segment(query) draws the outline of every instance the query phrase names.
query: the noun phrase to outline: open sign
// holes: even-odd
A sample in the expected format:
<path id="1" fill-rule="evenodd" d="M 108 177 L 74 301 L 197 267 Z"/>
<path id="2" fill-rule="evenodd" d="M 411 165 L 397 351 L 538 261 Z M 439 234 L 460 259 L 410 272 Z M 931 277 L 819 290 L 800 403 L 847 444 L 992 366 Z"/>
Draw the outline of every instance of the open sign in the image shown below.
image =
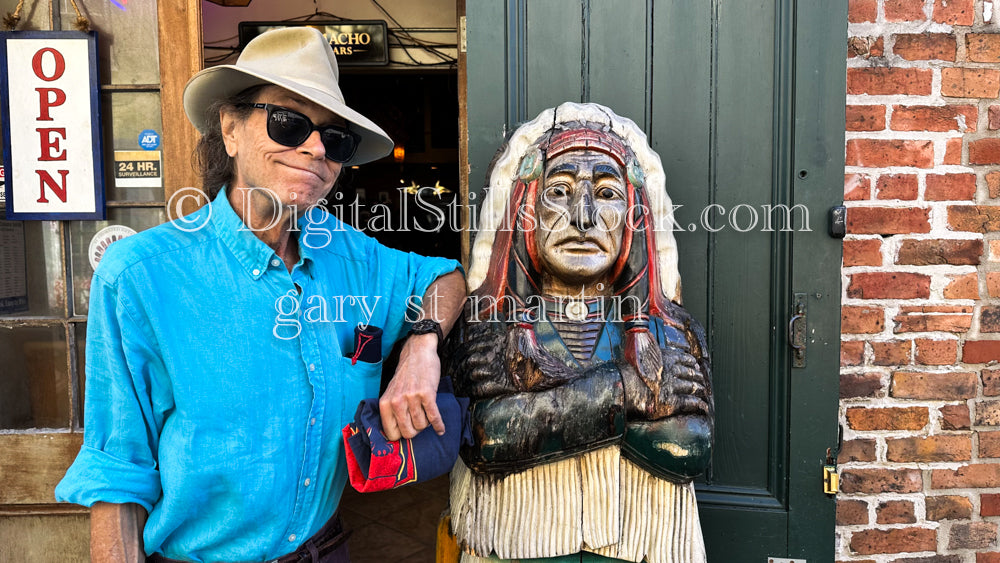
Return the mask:
<path id="1" fill-rule="evenodd" d="M 19 220 L 100 219 L 105 218 L 101 124 L 99 109 L 96 34 L 73 31 L 0 33 L 0 93 L 3 128 L 6 206 L 6 218 Z"/>

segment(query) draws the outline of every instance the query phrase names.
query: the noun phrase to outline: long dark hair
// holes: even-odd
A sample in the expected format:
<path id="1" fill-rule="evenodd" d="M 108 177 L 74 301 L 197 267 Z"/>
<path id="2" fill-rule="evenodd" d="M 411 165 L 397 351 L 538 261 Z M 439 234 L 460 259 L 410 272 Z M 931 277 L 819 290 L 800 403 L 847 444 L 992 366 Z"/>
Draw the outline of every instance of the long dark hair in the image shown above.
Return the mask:
<path id="1" fill-rule="evenodd" d="M 252 111 L 248 104 L 255 103 L 258 95 L 268 84 L 259 84 L 243 90 L 228 98 L 214 101 L 205 111 L 210 117 L 207 131 L 201 136 L 195 150 L 195 158 L 202 180 L 202 188 L 208 195 L 210 201 L 214 199 L 222 187 L 231 183 L 235 178 L 235 163 L 226 151 L 221 129 L 219 111 L 225 108 L 233 112 L 240 121 L 246 120 Z"/>

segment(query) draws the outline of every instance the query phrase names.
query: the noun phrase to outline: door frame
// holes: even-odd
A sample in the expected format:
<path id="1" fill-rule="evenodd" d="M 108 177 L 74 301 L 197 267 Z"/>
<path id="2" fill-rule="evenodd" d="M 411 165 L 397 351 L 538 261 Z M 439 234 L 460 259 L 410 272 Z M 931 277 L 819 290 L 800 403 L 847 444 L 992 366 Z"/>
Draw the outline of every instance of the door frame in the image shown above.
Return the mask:
<path id="1" fill-rule="evenodd" d="M 189 193 L 181 190 L 192 187 L 200 189 L 201 183 L 192 159 L 200 136 L 186 117 L 183 107 L 183 90 L 189 78 L 204 67 L 204 57 L 202 12 L 200 0 L 157 0 L 158 16 L 162 134 L 164 200 L 167 204 L 167 218 L 173 220 L 194 211 L 207 201 L 207 197 L 203 199 L 191 197 L 183 198 L 178 197 L 177 205 L 170 205 L 175 195 Z"/>
<path id="2" fill-rule="evenodd" d="M 789 495 L 789 536 L 788 556 L 819 561 L 833 561 L 835 545 L 835 497 L 823 493 L 822 469 L 826 460 L 828 447 L 835 460 L 839 443 L 839 393 L 841 282 L 842 242 L 830 235 L 827 212 L 842 203 L 846 93 L 846 68 L 842 49 L 816 46 L 842 46 L 847 35 L 847 0 L 820 3 L 796 2 L 794 34 L 795 56 L 792 71 L 795 109 L 792 136 L 793 203 L 802 204 L 812 212 L 822 211 L 824 215 L 811 217 L 811 232 L 796 231 L 791 239 L 792 291 L 808 293 L 807 362 L 805 368 L 793 368 L 790 380 Z M 817 419 L 828 422 L 806 426 L 797 422 Z M 822 553 L 813 552 L 814 545 L 824 546 Z"/>

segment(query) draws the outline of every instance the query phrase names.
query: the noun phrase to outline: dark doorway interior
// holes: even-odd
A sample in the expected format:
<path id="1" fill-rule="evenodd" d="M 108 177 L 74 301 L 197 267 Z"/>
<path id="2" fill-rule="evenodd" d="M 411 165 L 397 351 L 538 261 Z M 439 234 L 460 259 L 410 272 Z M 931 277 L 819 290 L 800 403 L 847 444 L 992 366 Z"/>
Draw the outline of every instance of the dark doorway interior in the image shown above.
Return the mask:
<path id="1" fill-rule="evenodd" d="M 457 78 L 455 73 L 420 73 L 406 72 L 389 74 L 353 74 L 342 78 L 341 87 L 349 104 L 384 128 L 396 144 L 396 153 L 373 163 L 344 170 L 335 192 L 329 197 L 331 210 L 342 219 L 391 247 L 420 254 L 460 259 L 460 241 L 458 171 L 458 115 Z"/>
<path id="2" fill-rule="evenodd" d="M 457 77 L 455 72 L 420 73 L 406 71 L 394 73 L 354 72 L 341 77 L 341 86 L 348 104 L 384 128 L 403 151 L 402 157 L 391 155 L 379 161 L 344 171 L 333 194 L 328 197 L 330 212 L 390 247 L 420 254 L 460 259 L 460 240 L 458 170 L 458 108 Z M 431 481 L 380 493 L 359 494 L 347 485 L 340 507 L 346 527 L 354 531 L 348 544 L 353 563 L 425 563 L 434 561 L 437 524 L 448 503 L 448 476 L 443 476 Z M 395 371 L 398 349 L 384 362 L 383 387 Z"/>

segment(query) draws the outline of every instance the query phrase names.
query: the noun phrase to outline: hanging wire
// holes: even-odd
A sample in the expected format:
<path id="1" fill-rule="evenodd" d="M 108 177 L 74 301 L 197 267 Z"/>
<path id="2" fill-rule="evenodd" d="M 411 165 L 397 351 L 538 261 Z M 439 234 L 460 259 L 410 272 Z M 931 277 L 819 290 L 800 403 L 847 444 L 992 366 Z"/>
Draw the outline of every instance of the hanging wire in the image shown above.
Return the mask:
<path id="1" fill-rule="evenodd" d="M 239 38 L 239 34 L 220 39 L 204 42 L 205 49 L 226 50 L 231 52 L 224 55 L 218 55 L 206 60 L 206 62 L 218 62 L 227 58 L 239 52 L 239 45 L 222 45 L 223 43 Z M 339 16 L 327 12 L 317 11 L 311 14 L 307 14 L 284 19 L 279 21 L 285 22 L 306 21 L 317 18 L 323 18 L 334 19 L 339 21 L 344 19 Z"/>
<path id="2" fill-rule="evenodd" d="M 238 34 L 226 38 L 210 41 L 204 42 L 204 45 L 214 45 L 235 39 L 238 39 L 239 35 Z"/>
<path id="3" fill-rule="evenodd" d="M 457 59 L 443 53 L 433 46 L 441 44 L 418 39 L 411 34 L 376 0 L 370 0 L 386 17 L 396 25 L 397 29 L 390 29 L 390 34 L 397 40 L 397 44 L 414 64 L 400 63 L 409 66 L 424 66 L 428 63 L 421 63 L 414 58 L 407 47 L 416 47 L 440 59 L 441 63 L 429 63 L 433 65 L 442 64 L 447 64 L 452 65 L 457 64 Z M 404 38 L 412 43 L 408 45 L 403 43 Z"/>
<path id="4" fill-rule="evenodd" d="M 289 18 L 281 21 L 310 21 L 319 18 L 331 18 L 335 20 L 342 21 L 346 19 L 328 12 L 318 10 L 311 14 L 306 14 Z"/>
<path id="5" fill-rule="evenodd" d="M 390 39 L 395 40 L 395 43 L 391 43 L 390 46 L 395 46 L 400 48 L 406 56 L 410 59 L 411 63 L 407 63 L 403 61 L 393 61 L 394 64 L 400 64 L 406 66 L 423 66 L 452 65 L 457 64 L 457 59 L 448 56 L 435 49 L 428 47 L 421 43 L 413 43 L 413 41 L 419 41 L 409 37 L 411 44 L 403 43 L 407 38 L 394 33 L 390 29 Z M 441 60 L 438 62 L 421 62 L 415 59 L 409 50 L 414 47 L 434 55 Z"/>
<path id="6" fill-rule="evenodd" d="M 205 46 L 205 49 L 221 50 L 226 51 L 225 53 L 204 59 L 206 63 L 215 64 L 223 62 L 239 53 L 239 47 L 225 47 Z"/>
<path id="7" fill-rule="evenodd" d="M 401 49 L 410 62 L 393 60 L 393 64 L 410 67 L 435 66 L 444 65 L 455 66 L 458 59 L 440 51 L 437 47 L 449 47 L 454 45 L 447 43 L 426 40 L 415 37 L 411 34 L 386 10 L 375 0 L 370 0 L 397 28 L 387 28 L 389 46 Z M 221 63 L 239 53 L 239 45 L 220 45 L 227 41 L 238 38 L 238 34 L 224 39 L 215 40 L 205 43 L 205 48 L 224 52 L 205 59 L 205 63 L 212 64 Z M 306 22 L 318 19 L 330 19 L 338 21 L 351 21 L 335 14 L 319 10 L 318 5 L 314 0 L 314 12 L 279 20 L 285 22 Z M 419 49 L 438 59 L 440 62 L 422 62 L 416 59 L 410 51 L 412 49 Z"/>

